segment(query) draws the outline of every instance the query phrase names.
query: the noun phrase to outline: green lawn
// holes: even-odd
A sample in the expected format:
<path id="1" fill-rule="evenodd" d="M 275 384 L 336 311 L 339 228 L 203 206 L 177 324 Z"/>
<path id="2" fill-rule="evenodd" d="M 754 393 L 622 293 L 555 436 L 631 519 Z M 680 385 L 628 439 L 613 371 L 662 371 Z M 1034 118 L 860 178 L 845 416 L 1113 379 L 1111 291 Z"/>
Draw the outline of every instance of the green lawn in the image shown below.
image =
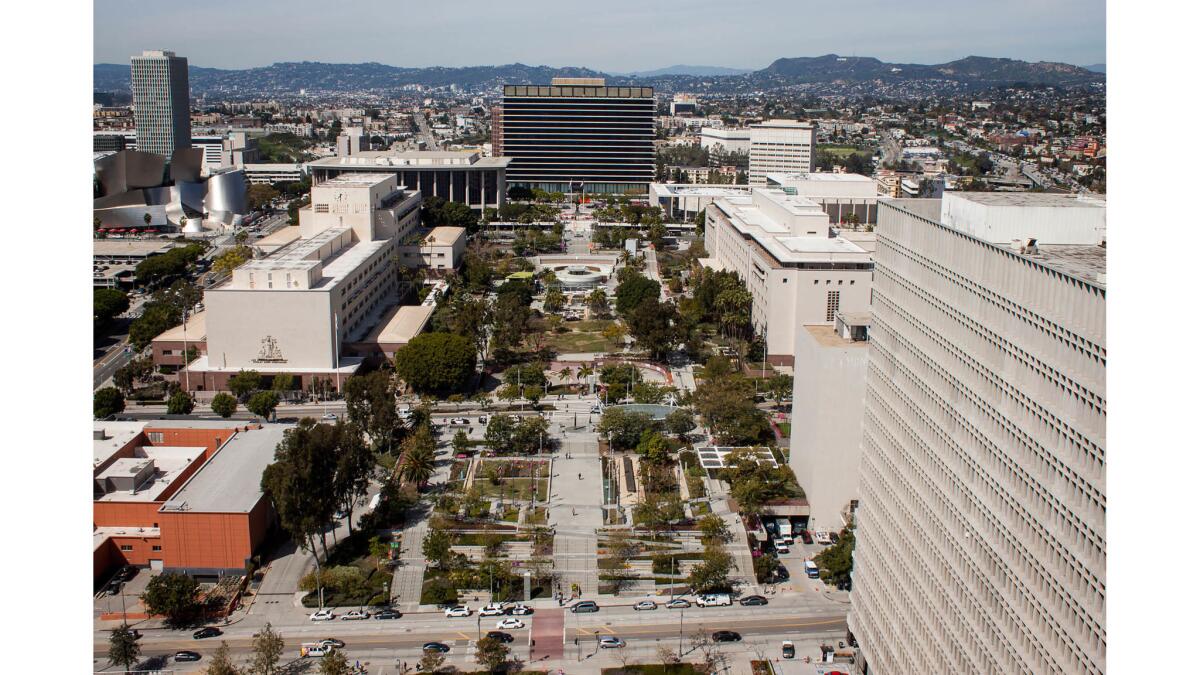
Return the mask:
<path id="1" fill-rule="evenodd" d="M 547 523 L 548 515 L 548 510 L 544 507 L 535 507 L 534 509 L 527 511 L 526 522 L 525 524 L 531 526 L 537 526 L 544 525 Z"/>
<path id="2" fill-rule="evenodd" d="M 485 497 L 496 497 L 509 500 L 528 501 L 534 488 L 533 484 L 536 480 L 537 501 L 543 501 L 547 499 L 549 483 L 547 479 L 517 478 L 500 479 L 499 485 L 487 479 L 476 480 L 473 485 L 479 487 L 481 495 Z"/>
<path id="3" fill-rule="evenodd" d="M 597 332 L 571 332 L 547 335 L 544 341 L 546 347 L 560 353 L 601 352 L 608 352 L 618 350 L 621 346 L 609 340 L 602 334 Z"/>
<path id="4" fill-rule="evenodd" d="M 778 423 L 777 426 L 779 428 L 781 435 L 785 438 L 791 438 L 791 424 L 786 422 L 782 423 Z"/>
<path id="5" fill-rule="evenodd" d="M 852 146 L 836 145 L 818 145 L 817 150 L 827 152 L 839 158 L 843 158 L 860 151 Z"/>

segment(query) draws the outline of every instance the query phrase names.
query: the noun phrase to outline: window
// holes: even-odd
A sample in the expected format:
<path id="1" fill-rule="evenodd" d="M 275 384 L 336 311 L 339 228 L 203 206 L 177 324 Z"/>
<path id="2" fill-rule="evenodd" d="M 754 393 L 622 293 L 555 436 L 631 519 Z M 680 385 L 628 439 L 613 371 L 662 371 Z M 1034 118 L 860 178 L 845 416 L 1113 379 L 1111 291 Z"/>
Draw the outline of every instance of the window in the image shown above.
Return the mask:
<path id="1" fill-rule="evenodd" d="M 829 291 L 827 294 L 827 299 L 826 320 L 830 322 L 834 321 L 837 312 L 839 308 L 840 300 L 840 291 Z"/>
<path id="2" fill-rule="evenodd" d="M 128 544 L 124 544 L 120 545 L 120 550 L 126 552 L 132 551 L 133 550 L 133 546 Z"/>
<path id="3" fill-rule="evenodd" d="M 152 551 L 157 552 L 161 551 L 162 549 L 161 545 L 152 545 Z"/>
<path id="4" fill-rule="evenodd" d="M 147 434 L 148 440 L 152 443 L 163 443 L 163 436 L 162 432 L 148 432 Z"/>

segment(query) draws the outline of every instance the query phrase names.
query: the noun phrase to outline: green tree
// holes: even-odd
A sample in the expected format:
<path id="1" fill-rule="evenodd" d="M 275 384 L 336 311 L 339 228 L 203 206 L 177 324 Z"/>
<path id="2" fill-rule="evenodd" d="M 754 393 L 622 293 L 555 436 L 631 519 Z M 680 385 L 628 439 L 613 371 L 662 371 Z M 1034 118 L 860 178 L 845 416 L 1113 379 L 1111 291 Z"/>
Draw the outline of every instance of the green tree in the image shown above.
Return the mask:
<path id="1" fill-rule="evenodd" d="M 671 388 L 647 382 L 642 382 L 632 386 L 632 397 L 636 403 L 645 404 L 657 404 L 662 402 Z"/>
<path id="2" fill-rule="evenodd" d="M 678 408 L 668 413 L 664 421 L 665 427 L 667 431 L 675 436 L 682 442 L 687 442 L 687 436 L 695 426 L 695 421 L 694 416 L 691 410 L 686 408 Z"/>
<path id="3" fill-rule="evenodd" d="M 493 638 L 486 637 L 477 641 L 475 658 L 477 663 L 492 672 L 499 672 L 510 658 L 510 650 L 505 643 Z"/>
<path id="4" fill-rule="evenodd" d="M 607 312 L 609 308 L 609 303 L 607 294 L 603 288 L 597 288 L 590 292 L 587 299 L 588 306 L 594 314 L 603 314 Z"/>
<path id="5" fill-rule="evenodd" d="M 671 458 L 670 452 L 666 442 L 659 433 L 647 429 L 642 432 L 641 438 L 638 443 L 636 450 L 643 457 L 645 461 L 655 464 L 663 464 L 669 462 Z"/>
<path id="6" fill-rule="evenodd" d="M 855 543 L 854 526 L 852 523 L 842 530 L 837 543 L 825 549 L 812 558 L 820 569 L 820 578 L 827 583 L 837 586 L 842 586 L 850 583 L 853 566 L 853 551 Z"/>
<path id="7" fill-rule="evenodd" d="M 416 391 L 441 393 L 463 390 L 475 373 L 476 348 L 471 339 L 458 335 L 443 333 L 426 333 L 416 337 L 395 353 L 395 369 L 398 376 Z"/>
<path id="8" fill-rule="evenodd" d="M 528 416 L 520 419 L 515 425 L 511 439 L 511 447 L 514 452 L 524 454 L 536 454 L 542 446 L 548 429 L 548 422 L 542 416 Z"/>
<path id="9" fill-rule="evenodd" d="M 112 629 L 109 640 L 108 659 L 110 665 L 120 665 L 128 673 L 133 665 L 137 663 L 140 657 L 141 651 L 137 638 L 128 625 L 123 623 L 120 627 Z"/>
<path id="10" fill-rule="evenodd" d="M 320 659 L 319 666 L 319 671 L 320 675 L 351 675 L 354 671 L 349 663 L 345 654 L 340 650 L 335 649 L 330 651 Z"/>
<path id="11" fill-rule="evenodd" d="M 228 249 L 223 252 L 213 261 L 212 270 L 216 275 L 224 275 L 229 274 L 246 262 L 253 258 L 253 251 L 246 245 L 239 244 Z"/>
<path id="12" fill-rule="evenodd" d="M 422 553 L 427 561 L 434 564 L 439 569 L 446 569 L 450 561 L 452 540 L 450 536 L 444 529 L 429 529 L 422 543 Z"/>
<path id="13" fill-rule="evenodd" d="M 223 640 L 206 667 L 204 671 L 204 675 L 240 675 L 239 669 L 234 665 L 228 644 Z"/>
<path id="14" fill-rule="evenodd" d="M 792 377 L 782 374 L 777 374 L 770 378 L 767 383 L 767 390 L 775 402 L 777 408 L 781 406 L 783 399 L 790 397 L 792 395 L 793 383 Z"/>
<path id="15" fill-rule="evenodd" d="M 701 563 L 693 567 L 688 578 L 688 583 L 696 593 L 705 593 L 723 591 L 728 591 L 731 587 L 728 576 L 733 564 L 732 557 L 722 546 L 710 546 L 706 549 Z"/>
<path id="16" fill-rule="evenodd" d="M 129 304 L 127 295 L 120 290 L 104 288 L 102 289 L 95 289 L 93 295 L 94 327 L 102 327 L 108 325 L 114 318 L 128 310 Z"/>
<path id="17" fill-rule="evenodd" d="M 265 419 L 270 419 L 279 403 L 279 398 L 277 393 L 273 391 L 260 391 L 251 396 L 246 404 L 246 408 L 252 413 Z"/>
<path id="18" fill-rule="evenodd" d="M 114 387 L 107 387 L 96 391 L 94 394 L 93 409 L 94 417 L 98 419 L 102 419 L 123 411 L 125 407 L 125 401 L 120 391 Z"/>
<path id="19" fill-rule="evenodd" d="M 155 372 L 152 357 L 140 357 L 133 359 L 114 373 L 113 380 L 114 385 L 126 396 L 134 392 L 136 383 L 148 382 L 154 376 Z"/>
<path id="20" fill-rule="evenodd" d="M 279 197 L 281 193 L 269 184 L 252 184 L 247 189 L 247 202 L 251 210 L 261 210 L 271 202 Z"/>
<path id="21" fill-rule="evenodd" d="M 235 397 L 226 393 L 222 392 L 215 395 L 211 403 L 211 408 L 213 412 L 227 419 L 236 412 L 238 403 Z"/>
<path id="22" fill-rule="evenodd" d="M 465 431 L 460 429 L 456 433 L 452 441 L 452 445 L 453 449 L 456 454 L 465 454 L 470 446 L 468 437 Z"/>
<path id="23" fill-rule="evenodd" d="M 251 393 L 260 389 L 262 384 L 262 376 L 257 370 L 239 370 L 239 372 L 229 378 L 227 386 L 232 393 L 240 400 L 245 400 Z"/>
<path id="24" fill-rule="evenodd" d="M 698 523 L 701 533 L 703 542 L 708 545 L 714 542 L 718 542 L 722 544 L 729 544 L 733 539 L 733 535 L 724 519 L 720 516 L 713 513 L 709 513 L 702 517 Z"/>
<path id="25" fill-rule="evenodd" d="M 439 671 L 445 662 L 446 658 L 443 653 L 436 651 L 424 651 L 418 663 L 418 669 L 424 672 L 435 673 Z"/>
<path id="26" fill-rule="evenodd" d="M 149 613 L 165 616 L 171 624 L 179 624 L 193 618 L 201 608 L 197 598 L 199 587 L 198 583 L 186 574 L 165 573 L 151 577 L 141 598 Z"/>
<path id="27" fill-rule="evenodd" d="M 281 393 L 295 389 L 295 383 L 296 379 L 294 375 L 287 373 L 277 373 L 272 380 L 271 389 Z"/>
<path id="28" fill-rule="evenodd" d="M 364 441 L 362 432 L 357 425 L 340 421 L 334 426 L 337 434 L 336 459 L 336 471 L 333 483 L 333 489 L 337 496 L 340 505 L 347 515 L 348 530 L 352 535 L 354 531 L 354 506 L 367 495 L 370 480 L 374 472 L 375 460 L 371 450 Z"/>
<path id="29" fill-rule="evenodd" d="M 490 418 L 485 431 L 485 441 L 492 450 L 499 454 L 506 454 L 513 451 L 513 436 L 516 429 L 517 423 L 514 417 L 506 414 L 496 414 Z"/>
<path id="30" fill-rule="evenodd" d="M 276 675 L 281 672 L 279 663 L 284 647 L 284 640 L 278 632 L 274 631 L 269 620 L 264 627 L 254 634 L 252 644 L 253 656 L 249 670 L 250 675 Z"/>
<path id="31" fill-rule="evenodd" d="M 435 460 L 436 444 L 428 425 L 419 425 L 414 432 L 407 437 L 403 444 L 403 454 L 400 464 L 400 475 L 402 479 L 411 484 L 419 486 L 427 482 L 435 470 Z"/>
<path id="32" fill-rule="evenodd" d="M 566 297 L 562 291 L 557 286 L 551 288 L 546 292 L 543 304 L 545 310 L 549 312 L 556 312 L 561 310 L 565 304 Z"/>
<path id="33" fill-rule="evenodd" d="M 168 398 L 167 407 L 167 413 L 174 415 L 187 415 L 191 413 L 195 406 L 195 402 L 192 396 L 186 392 L 182 391 L 177 391 Z"/>
<path id="34" fill-rule="evenodd" d="M 632 450 L 641 442 L 642 432 L 653 427 L 653 420 L 649 414 L 637 412 L 631 412 L 615 407 L 610 407 L 604 410 L 597 428 L 598 432 L 609 441 L 610 447 L 614 450 Z"/>
<path id="35" fill-rule="evenodd" d="M 393 440 L 401 424 L 396 407 L 396 394 L 391 375 L 386 370 L 377 370 L 367 375 L 356 375 L 347 380 L 344 387 L 348 419 L 369 435 L 375 447 L 390 452 Z"/>
<path id="36" fill-rule="evenodd" d="M 635 272 L 619 284 L 616 290 L 616 299 L 615 306 L 618 313 L 624 316 L 630 312 L 644 301 L 649 299 L 657 300 L 661 292 L 661 287 L 659 283 Z"/>

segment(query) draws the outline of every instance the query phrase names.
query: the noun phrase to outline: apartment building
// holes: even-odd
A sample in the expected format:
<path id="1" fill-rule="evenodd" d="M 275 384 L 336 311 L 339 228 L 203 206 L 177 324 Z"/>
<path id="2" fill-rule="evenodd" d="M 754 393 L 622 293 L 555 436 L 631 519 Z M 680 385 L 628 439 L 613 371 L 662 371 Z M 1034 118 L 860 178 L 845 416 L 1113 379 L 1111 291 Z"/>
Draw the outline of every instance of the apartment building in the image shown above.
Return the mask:
<path id="1" fill-rule="evenodd" d="M 860 312 L 869 309 L 872 263 L 868 250 L 830 230 L 829 217 L 819 204 L 806 198 L 787 194 L 781 189 L 754 188 L 751 194 L 719 197 L 706 207 L 705 244 L 710 256 L 700 262 L 714 269 L 736 271 L 744 281 L 753 299 L 751 319 L 757 332 L 766 336 L 768 359 L 775 364 L 790 365 L 794 362 L 796 326 L 833 325 L 839 312 Z"/>
<path id="2" fill-rule="evenodd" d="M 1106 523 L 1106 231 L 1104 202 L 1070 195 L 1019 193 L 947 193 L 942 200 L 885 200 L 880 207 L 868 359 L 861 473 L 850 628 L 858 639 L 867 673 L 963 672 L 967 673 L 1105 673 Z"/>
<path id="3" fill-rule="evenodd" d="M 810 124 L 792 120 L 774 119 L 750 126 L 749 184 L 753 186 L 767 185 L 767 173 L 796 172 L 812 172 L 815 167 L 815 128 Z"/>

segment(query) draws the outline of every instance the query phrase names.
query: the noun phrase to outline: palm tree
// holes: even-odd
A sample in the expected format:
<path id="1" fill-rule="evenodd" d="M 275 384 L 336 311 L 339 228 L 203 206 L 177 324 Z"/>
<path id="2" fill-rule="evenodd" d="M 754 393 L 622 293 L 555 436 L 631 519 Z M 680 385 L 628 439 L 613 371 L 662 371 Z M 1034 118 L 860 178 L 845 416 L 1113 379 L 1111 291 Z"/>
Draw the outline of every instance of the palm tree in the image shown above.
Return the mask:
<path id="1" fill-rule="evenodd" d="M 564 383 L 571 379 L 573 375 L 572 369 L 568 366 L 564 366 L 557 374 L 557 377 Z"/>
<path id="2" fill-rule="evenodd" d="M 407 449 L 400 463 L 400 477 L 406 482 L 423 486 L 433 474 L 435 470 L 433 450 L 425 446 L 420 445 Z"/>

